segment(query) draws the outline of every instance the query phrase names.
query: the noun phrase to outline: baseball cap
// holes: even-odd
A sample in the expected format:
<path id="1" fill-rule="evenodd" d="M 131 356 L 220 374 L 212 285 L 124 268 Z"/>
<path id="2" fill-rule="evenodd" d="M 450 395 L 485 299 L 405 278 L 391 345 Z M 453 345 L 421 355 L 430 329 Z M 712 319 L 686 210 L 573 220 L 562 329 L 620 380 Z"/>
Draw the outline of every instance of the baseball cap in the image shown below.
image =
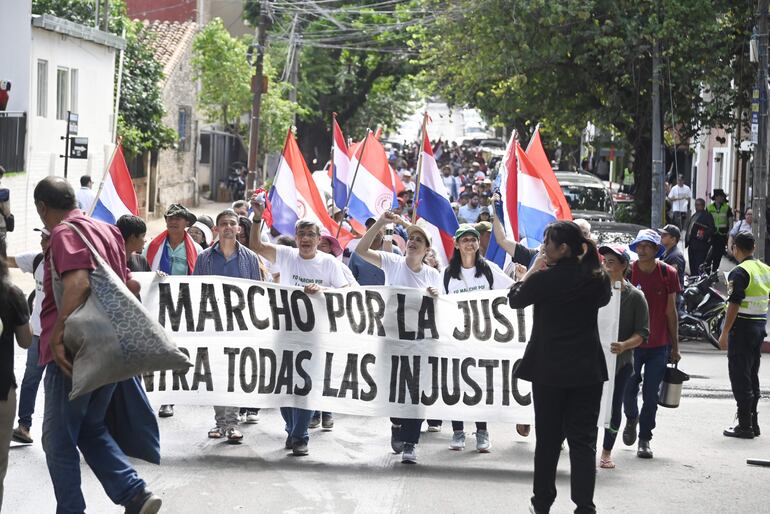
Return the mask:
<path id="1" fill-rule="evenodd" d="M 658 251 L 656 257 L 662 256 L 665 251 L 665 247 L 661 244 L 660 235 L 656 230 L 650 229 L 641 229 L 638 233 L 635 239 L 629 244 L 629 248 L 631 251 L 636 253 L 636 248 L 639 243 L 644 242 L 649 242 L 654 244 L 658 247 Z"/>
<path id="2" fill-rule="evenodd" d="M 677 238 L 677 240 L 681 239 L 681 232 L 679 228 L 675 225 L 671 224 L 668 224 L 661 228 L 657 230 L 660 235 L 667 234 L 673 237 Z"/>
<path id="3" fill-rule="evenodd" d="M 48 229 L 44 228 L 35 228 L 32 230 L 39 232 L 43 235 L 47 237 L 51 236 L 50 235 L 50 231 Z"/>
<path id="4" fill-rule="evenodd" d="M 455 232 L 454 237 L 455 241 L 459 240 L 463 235 L 470 234 L 474 236 L 478 239 L 480 236 L 479 232 L 474 225 L 468 224 L 461 224 Z"/>
<path id="5" fill-rule="evenodd" d="M 194 223 L 197 221 L 197 217 L 186 208 L 180 204 L 174 203 L 168 207 L 164 217 L 181 217 L 186 219 L 190 223 Z"/>
<path id="6" fill-rule="evenodd" d="M 477 222 L 475 225 L 476 230 L 480 233 L 491 232 L 492 230 L 492 223 L 488 221 L 480 221 L 482 222 Z"/>
<path id="7" fill-rule="evenodd" d="M 625 247 L 621 245 L 616 245 L 603 245 L 598 248 L 598 250 L 601 255 L 605 255 L 611 253 L 615 255 L 626 263 L 630 262 L 630 255 Z"/>
<path id="8" fill-rule="evenodd" d="M 432 238 L 428 233 L 420 224 L 421 219 L 415 224 L 409 225 L 406 230 L 409 237 L 415 232 L 419 233 L 427 242 L 430 247 L 432 244 Z"/>

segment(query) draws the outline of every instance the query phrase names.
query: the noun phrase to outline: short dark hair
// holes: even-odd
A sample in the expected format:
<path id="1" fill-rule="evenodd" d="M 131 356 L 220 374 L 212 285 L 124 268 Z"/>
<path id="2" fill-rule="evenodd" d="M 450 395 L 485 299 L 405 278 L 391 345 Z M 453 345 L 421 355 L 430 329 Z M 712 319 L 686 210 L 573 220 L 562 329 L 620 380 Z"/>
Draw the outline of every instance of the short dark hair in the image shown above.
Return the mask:
<path id="1" fill-rule="evenodd" d="M 117 220 L 115 224 L 122 234 L 124 241 L 127 241 L 130 236 L 141 236 L 147 233 L 147 228 L 143 219 L 138 216 L 130 215 L 123 215 Z"/>
<path id="2" fill-rule="evenodd" d="M 235 218 L 236 222 L 238 221 L 239 217 L 239 216 L 233 209 L 229 208 L 222 211 L 216 216 L 215 223 L 218 227 L 219 222 L 222 217 L 231 217 Z"/>
<path id="3" fill-rule="evenodd" d="M 285 246 L 296 248 L 296 241 L 291 236 L 281 235 L 275 240 L 275 244 Z"/>
<path id="4" fill-rule="evenodd" d="M 237 208 L 246 207 L 248 208 L 248 203 L 244 200 L 238 200 L 234 202 L 233 201 L 232 208 L 233 210 Z"/>
<path id="5" fill-rule="evenodd" d="M 733 241 L 735 246 L 744 252 L 750 253 L 754 251 L 755 247 L 755 240 L 754 236 L 750 233 L 746 232 L 740 232 L 734 237 Z"/>
<path id="6" fill-rule="evenodd" d="M 92 181 L 91 176 L 87 175 L 84 175 L 80 177 L 80 184 L 83 188 L 84 187 L 88 186 Z"/>
<path id="7" fill-rule="evenodd" d="M 68 181 L 61 177 L 52 177 L 50 176 L 43 179 L 36 185 L 33 195 L 34 201 L 43 203 L 49 208 L 59 210 L 70 211 L 77 208 L 77 202 L 74 190 Z"/>

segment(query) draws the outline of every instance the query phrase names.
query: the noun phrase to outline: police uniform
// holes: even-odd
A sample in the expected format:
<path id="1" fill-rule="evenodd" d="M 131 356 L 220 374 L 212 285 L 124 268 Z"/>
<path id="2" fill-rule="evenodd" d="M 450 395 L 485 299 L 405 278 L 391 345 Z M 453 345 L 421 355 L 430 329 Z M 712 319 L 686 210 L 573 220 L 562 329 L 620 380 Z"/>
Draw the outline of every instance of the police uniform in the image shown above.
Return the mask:
<path id="1" fill-rule="evenodd" d="M 739 305 L 737 317 L 728 337 L 728 367 L 732 390 L 737 404 L 738 416 L 738 427 L 725 431 L 725 435 L 737 436 L 736 431 L 753 427 L 754 435 L 760 435 L 757 421 L 757 406 L 760 398 L 759 371 L 762 344 L 766 335 L 766 326 L 768 307 L 768 297 L 770 293 L 770 267 L 752 256 L 748 256 L 728 276 L 729 286 L 729 295 L 728 302 Z M 747 434 L 738 437 L 751 437 Z"/>
<path id="2" fill-rule="evenodd" d="M 731 208 L 725 201 L 718 207 L 715 202 L 707 206 L 706 210 L 711 214 L 714 221 L 715 231 L 711 239 L 711 271 L 718 271 L 723 256 L 725 252 L 730 227 L 729 222 L 733 215 Z"/>

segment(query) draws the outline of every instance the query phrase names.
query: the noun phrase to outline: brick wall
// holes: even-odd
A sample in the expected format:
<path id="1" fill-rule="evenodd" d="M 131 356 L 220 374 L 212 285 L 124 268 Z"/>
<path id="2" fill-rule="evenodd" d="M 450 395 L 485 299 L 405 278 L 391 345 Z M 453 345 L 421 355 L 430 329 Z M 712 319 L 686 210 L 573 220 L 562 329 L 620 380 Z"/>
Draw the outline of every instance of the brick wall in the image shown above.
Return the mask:
<path id="1" fill-rule="evenodd" d="M 197 17 L 197 0 L 127 0 L 127 15 L 133 19 L 149 20 L 174 21 L 182 22 L 187 21 L 196 21 Z"/>

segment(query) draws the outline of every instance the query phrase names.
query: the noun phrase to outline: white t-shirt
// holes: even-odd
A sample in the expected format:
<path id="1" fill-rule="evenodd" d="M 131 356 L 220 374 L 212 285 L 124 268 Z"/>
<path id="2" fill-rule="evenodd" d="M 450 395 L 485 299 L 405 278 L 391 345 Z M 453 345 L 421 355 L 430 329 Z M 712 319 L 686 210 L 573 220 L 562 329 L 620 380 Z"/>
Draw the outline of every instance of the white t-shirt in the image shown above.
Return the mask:
<path id="1" fill-rule="evenodd" d="M 314 283 L 320 286 L 338 288 L 347 286 L 348 282 L 343 273 L 343 267 L 342 263 L 330 255 L 318 251 L 313 259 L 305 259 L 300 256 L 298 249 L 277 244 L 275 266 L 280 274 L 280 284 L 302 287 Z"/>
<path id="2" fill-rule="evenodd" d="M 686 185 L 680 186 L 674 184 L 669 193 L 668 198 L 672 200 L 672 211 L 677 212 L 685 212 L 689 211 L 689 202 L 692 195 L 690 187 Z M 680 200 L 674 200 L 680 197 L 686 197 Z"/>
<path id="3" fill-rule="evenodd" d="M 33 270 L 33 266 L 35 257 L 42 252 L 34 251 L 20 254 L 15 256 L 16 264 L 21 271 L 27 273 L 34 273 L 35 283 L 35 295 L 32 312 L 30 318 L 30 324 L 34 335 L 38 337 L 41 333 L 41 325 L 40 316 L 42 304 L 44 297 L 44 292 L 43 285 L 45 266 L 44 260 L 41 260 L 36 270 Z"/>
<path id="4" fill-rule="evenodd" d="M 78 207 L 82 210 L 86 212 L 90 210 L 92 204 L 97 194 L 92 189 L 85 187 L 81 186 L 81 188 L 76 191 L 76 199 L 78 203 Z"/>
<path id="5" fill-rule="evenodd" d="M 440 292 L 443 287 L 440 273 L 435 269 L 423 263 L 420 271 L 416 273 L 407 266 L 405 257 L 391 253 L 387 253 L 382 251 L 378 251 L 382 265 L 381 267 L 385 275 L 385 285 L 408 287 L 423 289 L 430 287 L 434 287 Z"/>
<path id="6" fill-rule="evenodd" d="M 476 270 L 475 266 L 470 268 L 461 267 L 461 279 L 450 278 L 447 288 L 447 294 L 454 294 L 484 290 L 495 289 L 493 290 L 509 288 L 513 284 L 513 280 L 509 277 L 493 262 L 486 261 L 492 271 L 493 283 L 490 289 L 489 282 L 484 274 L 478 277 L 475 276 Z"/>

